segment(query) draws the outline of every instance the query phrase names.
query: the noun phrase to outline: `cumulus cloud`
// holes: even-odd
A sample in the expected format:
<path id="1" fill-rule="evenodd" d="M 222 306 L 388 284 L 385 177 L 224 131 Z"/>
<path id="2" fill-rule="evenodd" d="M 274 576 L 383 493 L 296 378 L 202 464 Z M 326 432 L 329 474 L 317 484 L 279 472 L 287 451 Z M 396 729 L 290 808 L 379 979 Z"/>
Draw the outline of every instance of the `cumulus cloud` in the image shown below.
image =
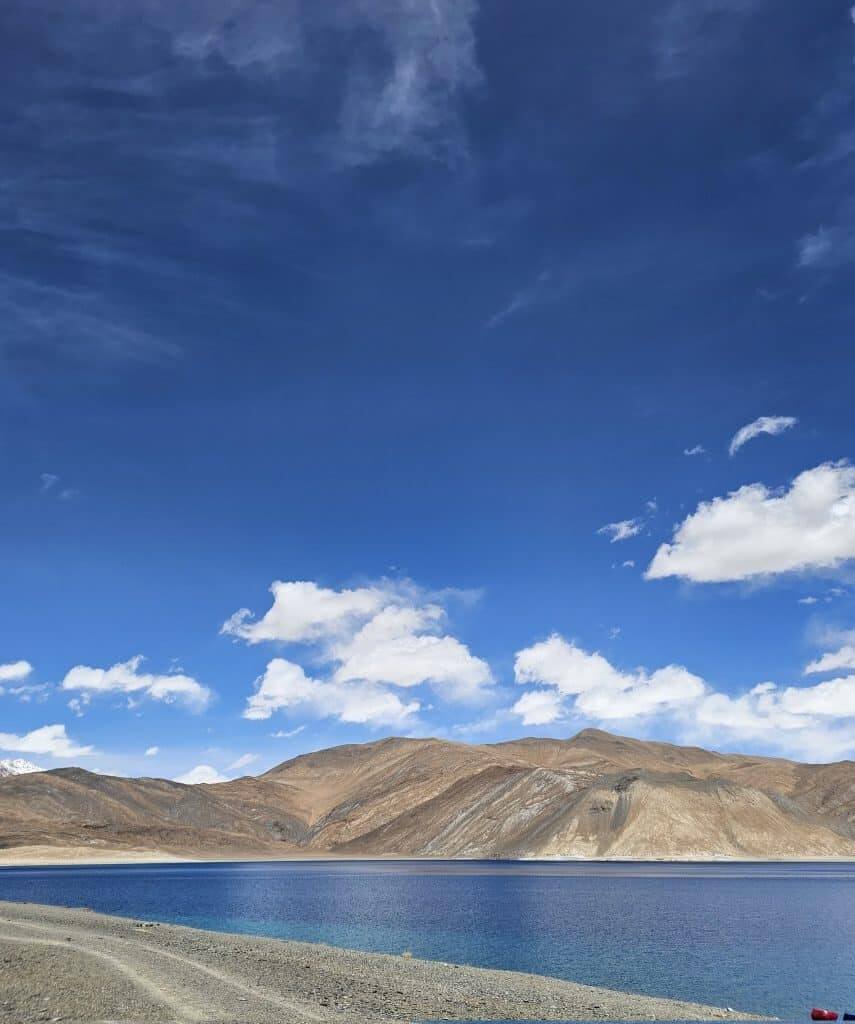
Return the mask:
<path id="1" fill-rule="evenodd" d="M 54 724 L 43 726 L 23 735 L 0 732 L 0 750 L 21 753 L 40 754 L 62 759 L 88 756 L 94 753 L 93 746 L 82 746 L 68 736 L 64 724 Z"/>
<path id="2" fill-rule="evenodd" d="M 759 483 L 744 486 L 727 496 L 700 503 L 696 511 L 676 527 L 671 543 L 661 545 L 646 572 L 647 580 L 674 576 L 697 582 L 739 581 L 791 572 L 834 570 L 855 556 L 855 468 L 845 462 L 822 464 L 797 476 L 788 489 L 776 492 Z"/>
<path id="3" fill-rule="evenodd" d="M 212 698 L 212 692 L 193 678 L 180 673 L 161 675 L 139 672 L 143 659 L 141 655 L 106 669 L 78 665 L 68 672 L 61 683 L 61 690 L 80 692 L 83 701 L 88 701 L 92 696 L 105 693 L 139 694 L 164 703 L 180 703 L 195 711 L 204 710 Z"/>
<path id="4" fill-rule="evenodd" d="M 285 643 L 307 643 L 346 633 L 359 623 L 380 610 L 393 596 L 389 590 L 377 587 L 335 590 L 322 587 L 311 581 L 275 582 L 269 587 L 273 597 L 273 605 L 259 621 L 252 621 L 252 613 L 247 609 L 241 609 L 229 618 L 221 629 L 221 633 L 237 637 L 251 644 L 273 641 Z"/>
<path id="5" fill-rule="evenodd" d="M 606 535 L 610 537 L 610 542 L 614 543 L 626 540 L 639 534 L 644 526 L 643 521 L 639 518 L 635 518 L 606 524 L 598 529 L 597 533 L 601 535 Z"/>
<path id="6" fill-rule="evenodd" d="M 775 436 L 780 434 L 798 424 L 797 418 L 789 416 L 761 416 L 738 430 L 731 440 L 728 453 L 732 456 L 749 441 L 763 434 Z"/>
<path id="7" fill-rule="evenodd" d="M 343 700 L 343 720 L 354 721 L 359 712 L 349 694 L 362 694 L 371 712 L 365 722 L 400 724 L 418 711 L 418 702 L 405 703 L 388 691 L 388 687 L 411 688 L 427 684 L 444 699 L 463 702 L 480 700 L 494 683 L 488 663 L 474 656 L 460 640 L 442 631 L 448 614 L 440 601 L 455 595 L 468 599 L 471 595 L 448 591 L 427 595 L 410 583 L 385 584 L 338 590 L 322 587 L 312 581 L 276 582 L 272 585 L 273 604 L 263 617 L 255 621 L 245 608 L 229 618 L 221 631 L 251 643 L 314 644 L 313 663 L 324 667 L 324 679 L 306 676 L 284 678 L 284 666 L 298 667 L 295 663 L 278 659 L 272 663 L 276 684 L 269 679 L 249 701 L 247 717 L 265 717 L 271 685 L 277 691 L 276 708 L 299 705 L 322 718 L 334 713 L 329 702 L 333 699 Z M 285 691 L 289 700 L 279 700 Z"/>
<path id="8" fill-rule="evenodd" d="M 419 701 L 403 702 L 396 694 L 385 688 L 369 683 L 341 683 L 317 680 L 307 676 L 301 666 L 282 658 L 274 658 L 268 665 L 243 713 L 244 718 L 255 720 L 268 719 L 277 710 L 296 710 L 320 718 L 335 718 L 342 722 L 378 726 L 403 726 L 411 724 L 420 707 Z"/>
<path id="9" fill-rule="evenodd" d="M 441 636 L 430 633 L 444 617 L 444 610 L 435 604 L 419 608 L 390 606 L 382 610 L 346 642 L 336 645 L 332 654 L 340 663 L 332 678 L 339 683 L 358 680 L 404 687 L 414 687 L 428 681 L 441 695 L 454 700 L 477 699 L 492 681 L 490 669 L 485 662 L 471 654 L 466 646 L 452 636 Z"/>
<path id="10" fill-rule="evenodd" d="M 515 677 L 518 684 L 533 683 L 554 688 L 555 700 L 546 700 L 546 691 L 532 691 L 516 703 L 514 710 L 528 724 L 539 724 L 531 716 L 551 714 L 556 718 L 569 712 L 600 721 L 630 719 L 675 708 L 697 700 L 705 691 L 705 682 L 681 666 L 669 665 L 650 674 L 640 668 L 630 673 L 618 670 L 601 654 L 586 651 L 556 634 L 517 653 L 515 661 Z"/>
<path id="11" fill-rule="evenodd" d="M 228 777 L 223 775 L 215 767 L 205 764 L 201 764 L 174 778 L 174 781 L 187 785 L 210 784 L 220 783 L 230 781 Z"/>
<path id="12" fill-rule="evenodd" d="M 512 712 L 522 720 L 522 724 L 528 726 L 547 725 L 560 720 L 565 714 L 564 702 L 560 694 L 554 690 L 532 690 L 522 695 L 515 703 L 512 708 Z"/>
<path id="13" fill-rule="evenodd" d="M 672 665 L 650 672 L 644 669 L 621 671 L 600 654 L 589 652 L 555 635 L 517 653 L 515 667 L 516 682 L 523 685 L 535 684 L 509 710 L 526 725 L 547 725 L 564 720 L 593 721 L 598 723 L 667 721 L 670 729 L 684 741 L 721 743 L 753 740 L 790 755 L 826 760 L 855 752 L 855 676 L 843 676 L 811 686 L 782 686 L 766 681 L 736 695 L 721 692 L 682 666 Z"/>
<path id="14" fill-rule="evenodd" d="M 33 669 L 32 665 L 26 660 L 19 660 L 11 663 L 0 664 L 0 683 L 18 682 L 24 680 L 32 673 Z"/>

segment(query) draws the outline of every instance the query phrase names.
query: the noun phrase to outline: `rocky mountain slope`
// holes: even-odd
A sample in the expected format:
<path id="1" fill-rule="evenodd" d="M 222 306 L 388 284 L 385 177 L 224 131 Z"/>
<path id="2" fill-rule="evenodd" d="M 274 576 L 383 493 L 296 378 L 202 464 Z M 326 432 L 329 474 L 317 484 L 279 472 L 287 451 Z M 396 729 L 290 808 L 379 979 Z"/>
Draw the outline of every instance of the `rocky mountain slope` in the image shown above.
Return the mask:
<path id="1" fill-rule="evenodd" d="M 0 779 L 0 848 L 50 845 L 122 850 L 143 849 L 191 855 L 266 855 L 324 852 L 346 855 L 413 855 L 457 857 L 855 857 L 855 762 L 811 766 L 784 760 L 732 755 L 625 738 L 587 729 L 570 740 L 527 739 L 491 745 L 469 745 L 430 739 L 391 738 L 367 744 L 343 746 L 297 757 L 260 776 L 213 785 L 188 786 L 159 779 L 126 779 L 95 775 L 76 767 Z"/>
<path id="2" fill-rule="evenodd" d="M 19 759 L 0 759 L 0 778 L 16 775 L 43 771 L 42 768 L 26 760 L 17 758 Z"/>

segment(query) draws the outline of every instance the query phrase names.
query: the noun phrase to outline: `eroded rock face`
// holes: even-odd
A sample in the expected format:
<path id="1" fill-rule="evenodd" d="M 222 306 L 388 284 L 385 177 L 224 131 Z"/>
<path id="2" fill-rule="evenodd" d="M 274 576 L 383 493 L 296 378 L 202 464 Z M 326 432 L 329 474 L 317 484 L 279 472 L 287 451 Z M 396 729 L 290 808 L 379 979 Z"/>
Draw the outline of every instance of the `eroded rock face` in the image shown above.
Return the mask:
<path id="1" fill-rule="evenodd" d="M 737 756 L 618 737 L 587 729 L 570 740 L 528 739 L 492 745 L 469 745 L 430 739 L 392 738 L 366 744 L 344 746 L 297 757 L 264 774 L 215 785 L 188 786 L 164 780 L 113 778 L 74 768 L 11 776 L 0 781 L 0 847 L 72 846 L 121 851 L 133 848 L 203 856 L 230 853 L 282 854 L 307 850 L 353 855 L 421 855 L 443 857 L 787 857 L 855 856 L 855 766 L 852 762 L 815 766 L 776 759 Z"/>

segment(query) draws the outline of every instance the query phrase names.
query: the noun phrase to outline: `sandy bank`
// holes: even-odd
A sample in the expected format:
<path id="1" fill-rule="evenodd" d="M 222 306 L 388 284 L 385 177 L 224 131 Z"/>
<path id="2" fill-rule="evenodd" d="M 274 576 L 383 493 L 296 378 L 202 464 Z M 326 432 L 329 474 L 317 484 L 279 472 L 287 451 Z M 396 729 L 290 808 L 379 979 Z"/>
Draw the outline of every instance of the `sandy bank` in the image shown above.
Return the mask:
<path id="1" fill-rule="evenodd" d="M 435 1019 L 494 1019 L 595 1020 L 599 1019 L 724 1020 L 746 1016 L 702 1005 L 600 989 L 544 977 L 336 949 L 332 947 L 203 931 L 33 904 L 0 902 L 0 1021 L 132 1021 L 136 1024 L 208 1022 L 251 1024 L 308 1024 L 312 1022 L 396 1022 Z"/>

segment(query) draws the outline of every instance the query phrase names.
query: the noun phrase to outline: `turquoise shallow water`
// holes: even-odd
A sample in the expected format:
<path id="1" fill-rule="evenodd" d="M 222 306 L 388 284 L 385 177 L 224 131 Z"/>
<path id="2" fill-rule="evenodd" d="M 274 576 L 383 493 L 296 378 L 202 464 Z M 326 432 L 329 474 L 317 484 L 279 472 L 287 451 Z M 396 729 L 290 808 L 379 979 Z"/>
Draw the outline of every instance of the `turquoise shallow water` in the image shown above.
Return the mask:
<path id="1" fill-rule="evenodd" d="M 409 949 L 416 956 L 548 974 L 593 984 L 702 1001 L 804 1021 L 811 1005 L 855 1009 L 855 864 L 673 864 L 518 862 L 338 862 L 334 861 L 4 869 L 0 870 L 0 898 L 33 900 L 213 929 L 323 942 L 355 948 L 396 953 Z"/>

